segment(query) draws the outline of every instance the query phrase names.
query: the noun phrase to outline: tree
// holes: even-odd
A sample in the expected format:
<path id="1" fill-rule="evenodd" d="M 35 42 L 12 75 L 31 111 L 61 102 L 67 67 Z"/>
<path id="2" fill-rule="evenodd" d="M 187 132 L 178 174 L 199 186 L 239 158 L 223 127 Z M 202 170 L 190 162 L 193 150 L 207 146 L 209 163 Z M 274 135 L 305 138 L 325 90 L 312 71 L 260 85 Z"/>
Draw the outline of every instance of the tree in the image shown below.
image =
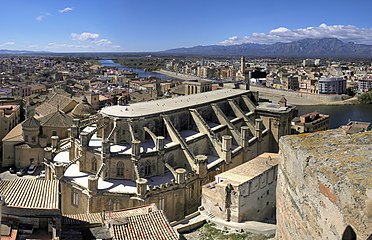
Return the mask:
<path id="1" fill-rule="evenodd" d="M 358 95 L 358 100 L 360 103 L 367 104 L 372 104 L 372 89 L 371 91 L 364 93 L 359 96 Z"/>

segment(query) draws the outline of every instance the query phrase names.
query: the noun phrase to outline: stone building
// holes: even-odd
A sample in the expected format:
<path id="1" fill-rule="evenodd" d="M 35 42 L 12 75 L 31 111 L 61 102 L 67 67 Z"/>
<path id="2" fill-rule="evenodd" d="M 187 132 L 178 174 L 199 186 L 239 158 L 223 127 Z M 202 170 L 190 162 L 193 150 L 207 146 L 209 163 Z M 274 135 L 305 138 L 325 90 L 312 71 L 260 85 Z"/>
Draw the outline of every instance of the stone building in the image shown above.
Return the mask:
<path id="1" fill-rule="evenodd" d="M 15 166 L 19 168 L 27 167 L 31 164 L 38 166 L 42 165 L 44 158 L 44 147 L 51 145 L 53 140 L 62 139 L 66 139 L 68 136 L 68 131 L 71 127 L 73 122 L 73 118 L 58 109 L 56 111 L 49 114 L 44 117 L 37 119 L 33 117 L 30 117 L 11 130 L 2 140 L 3 152 L 1 167 Z"/>
<path id="2" fill-rule="evenodd" d="M 372 151 L 372 131 L 350 134 L 346 134 L 343 129 L 331 130 L 308 134 L 287 136 L 280 139 L 280 147 L 277 189 L 277 230 L 276 239 L 302 239 L 306 240 L 319 239 L 370 239 L 372 231 L 372 161 L 371 157 Z"/>
<path id="3" fill-rule="evenodd" d="M 196 81 L 186 81 L 181 84 L 184 85 L 184 95 L 187 95 L 201 93 L 209 91 L 213 90 L 212 89 L 212 82 L 203 80 L 200 80 Z"/>
<path id="4" fill-rule="evenodd" d="M 123 106 L 112 106 L 104 108 L 99 112 L 98 117 L 80 121 L 76 119 L 72 128 L 70 140 L 61 144 L 54 144 L 52 148 L 46 148 L 46 175 L 48 179 L 61 179 L 62 193 L 62 210 L 64 214 L 75 213 L 100 212 L 106 210 L 116 210 L 155 202 L 170 221 L 178 220 L 191 213 L 196 211 L 201 201 L 201 186 L 213 180 L 215 175 L 239 165 L 264 152 L 277 152 L 279 137 L 290 133 L 290 122 L 295 112 L 295 107 L 263 102 L 257 102 L 258 92 L 233 89 L 215 91 L 180 97 L 132 104 Z"/>
<path id="5" fill-rule="evenodd" d="M 294 118 L 292 121 L 292 131 L 295 133 L 309 133 L 313 132 L 326 130 L 329 129 L 329 118 L 330 116 L 325 114 L 321 114 L 318 112 L 313 112 L 305 114 L 304 114 L 299 117 Z"/>
<path id="6" fill-rule="evenodd" d="M 219 174 L 215 176 L 215 181 L 204 185 L 202 189 L 202 207 L 207 213 L 224 220 L 236 222 L 251 221 L 266 221 L 275 217 L 275 195 L 277 175 L 278 154 L 272 153 L 263 153 L 257 157 L 232 169 Z"/>
<path id="7" fill-rule="evenodd" d="M 0 139 L 1 139 L 19 123 L 21 119 L 21 109 L 19 105 L 12 104 L 9 104 L 5 105 L 1 105 L 0 108 Z"/>

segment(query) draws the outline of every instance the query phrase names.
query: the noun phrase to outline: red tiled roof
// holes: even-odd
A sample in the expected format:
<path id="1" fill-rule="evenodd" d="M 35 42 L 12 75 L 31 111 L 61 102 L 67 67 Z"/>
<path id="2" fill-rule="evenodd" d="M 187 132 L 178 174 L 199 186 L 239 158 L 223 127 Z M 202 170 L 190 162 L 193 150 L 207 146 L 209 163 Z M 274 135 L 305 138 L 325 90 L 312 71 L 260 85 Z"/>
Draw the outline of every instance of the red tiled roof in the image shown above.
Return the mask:
<path id="1" fill-rule="evenodd" d="M 139 215 L 133 216 L 127 218 L 127 223 L 119 223 L 117 224 L 113 223 L 111 230 L 113 234 L 113 239 L 126 239 L 149 240 L 175 240 L 179 239 L 179 235 L 170 225 L 162 211 L 158 210 L 159 211 L 150 212 L 146 214 Z"/>
<path id="2" fill-rule="evenodd" d="M 103 213 L 94 213 L 72 214 L 67 214 L 63 215 L 62 222 L 64 224 L 72 225 L 81 224 L 94 224 L 103 223 L 103 216 L 105 220 L 106 219 L 114 219 L 123 218 L 135 215 L 138 215 L 147 213 L 150 211 L 154 211 L 158 210 L 155 204 L 150 204 L 148 205 L 132 208 L 122 210 L 112 211 L 107 211 Z"/>

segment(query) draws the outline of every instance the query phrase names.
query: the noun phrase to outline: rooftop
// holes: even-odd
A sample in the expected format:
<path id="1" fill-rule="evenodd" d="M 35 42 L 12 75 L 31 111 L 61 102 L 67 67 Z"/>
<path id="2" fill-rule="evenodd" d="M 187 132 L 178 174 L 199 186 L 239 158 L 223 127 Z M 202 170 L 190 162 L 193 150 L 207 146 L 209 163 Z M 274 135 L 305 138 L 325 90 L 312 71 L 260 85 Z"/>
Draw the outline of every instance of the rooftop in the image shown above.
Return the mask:
<path id="1" fill-rule="evenodd" d="M 218 179 L 224 179 L 225 181 L 234 185 L 239 185 L 248 181 L 260 175 L 274 166 L 278 164 L 278 154 L 274 153 L 264 153 L 249 161 L 227 171 L 219 174 L 215 177 Z"/>
<path id="2" fill-rule="evenodd" d="M 162 211 L 158 210 L 159 211 L 151 211 L 146 214 L 138 215 L 131 216 L 125 219 L 125 223 L 113 223 L 112 225 L 113 239 L 122 239 L 155 240 L 164 239 L 171 240 L 175 240 L 179 239 L 178 233 L 172 228 Z"/>
<path id="3" fill-rule="evenodd" d="M 3 143 L 4 141 L 8 141 L 23 142 L 24 140 L 23 135 L 22 124 L 18 124 L 2 139 Z"/>
<path id="4" fill-rule="evenodd" d="M 269 111 L 274 112 L 281 112 L 290 111 L 291 108 L 294 108 L 290 105 L 285 106 L 287 107 L 281 107 L 279 104 L 267 102 L 259 102 L 259 104 L 256 109 L 259 110 Z"/>
<path id="5" fill-rule="evenodd" d="M 180 109 L 185 108 L 190 108 L 197 105 L 215 102 L 225 98 L 229 98 L 241 95 L 250 91 L 245 90 L 234 89 L 220 89 L 222 90 L 213 91 L 191 95 L 172 98 L 162 99 L 153 101 L 136 103 L 124 106 L 119 105 L 106 107 L 101 110 L 101 113 L 105 115 L 117 117 L 140 117 L 148 115 L 157 114 L 163 113 Z"/>
<path id="6" fill-rule="evenodd" d="M 128 180 L 115 180 L 111 179 L 105 180 L 99 179 L 98 182 L 98 190 L 104 190 L 110 193 L 122 193 L 135 194 L 136 192 L 136 184 L 134 181 Z M 89 173 L 81 172 L 80 173 L 79 168 L 77 164 L 72 164 L 65 172 L 64 176 L 65 178 L 70 180 L 71 182 L 76 184 L 87 189 L 88 187 L 88 179 Z"/>
<path id="7" fill-rule="evenodd" d="M 21 208 L 30 209 L 40 209 L 59 210 L 59 184 L 58 180 L 41 180 L 21 178 L 16 178 L 12 180 L 0 180 L 0 193 L 5 196 L 5 200 L 7 207 Z"/>
<path id="8" fill-rule="evenodd" d="M 103 213 L 91 213 L 73 214 L 69 214 L 63 215 L 62 222 L 64 224 L 68 224 L 72 225 L 79 224 L 102 224 L 104 219 L 110 219 L 123 218 L 131 216 L 145 214 L 149 212 L 150 211 L 154 211 L 158 210 L 155 204 L 151 204 L 122 210 L 112 211 L 107 211 Z"/>

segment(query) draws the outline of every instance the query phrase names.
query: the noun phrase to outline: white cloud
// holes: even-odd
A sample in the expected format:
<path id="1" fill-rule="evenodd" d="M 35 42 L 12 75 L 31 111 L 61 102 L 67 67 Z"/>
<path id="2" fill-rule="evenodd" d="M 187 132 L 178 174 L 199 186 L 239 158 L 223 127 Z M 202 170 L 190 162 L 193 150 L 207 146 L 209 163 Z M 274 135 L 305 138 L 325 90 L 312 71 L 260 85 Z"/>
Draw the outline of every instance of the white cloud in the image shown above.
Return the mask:
<path id="1" fill-rule="evenodd" d="M 220 44 L 227 45 L 232 45 L 237 44 L 235 43 L 239 41 L 239 40 L 238 36 L 233 36 L 231 37 L 230 37 L 227 39 L 221 42 L 220 43 Z"/>
<path id="2" fill-rule="evenodd" d="M 365 44 L 372 44 L 372 28 L 359 28 L 355 26 L 349 25 L 330 25 L 322 24 L 317 27 L 312 27 L 296 29 L 292 30 L 284 27 L 280 27 L 272 30 L 267 33 L 253 33 L 249 36 L 240 37 L 234 36 L 220 42 L 220 44 L 225 45 L 230 45 L 246 43 L 253 43 L 270 44 L 278 42 L 289 42 L 298 40 L 306 38 L 323 38 L 328 37 L 337 38 L 345 42 L 351 42 Z"/>
<path id="3" fill-rule="evenodd" d="M 99 34 L 95 33 L 84 32 L 80 34 L 74 33 L 71 34 L 72 40 L 77 40 L 82 42 L 89 41 L 94 41 L 98 39 L 99 38 Z"/>
<path id="4" fill-rule="evenodd" d="M 118 45 L 114 45 L 111 40 L 107 39 L 99 38 L 100 35 L 98 33 L 94 33 L 84 32 L 80 34 L 76 33 L 72 33 L 71 36 L 72 40 L 81 41 L 79 42 L 91 44 L 96 46 L 97 48 L 105 50 L 112 49 L 119 49 L 122 47 Z"/>
<path id="5" fill-rule="evenodd" d="M 37 17 L 36 18 L 37 21 L 42 21 L 43 20 L 45 16 L 43 15 L 41 15 Z"/>
<path id="6" fill-rule="evenodd" d="M 93 42 L 99 46 L 108 46 L 112 45 L 112 42 L 110 40 L 106 39 L 101 39 Z"/>
<path id="7" fill-rule="evenodd" d="M 60 13 L 66 13 L 74 10 L 72 9 L 74 8 L 67 7 L 65 8 L 57 11 Z"/>
<path id="8" fill-rule="evenodd" d="M 47 16 L 50 16 L 52 14 L 48 13 L 41 13 L 41 15 L 37 16 L 35 19 L 40 22 Z"/>
<path id="9" fill-rule="evenodd" d="M 11 41 L 9 42 L 1 43 L 0 46 L 1 47 L 11 46 L 17 44 L 15 42 Z"/>

